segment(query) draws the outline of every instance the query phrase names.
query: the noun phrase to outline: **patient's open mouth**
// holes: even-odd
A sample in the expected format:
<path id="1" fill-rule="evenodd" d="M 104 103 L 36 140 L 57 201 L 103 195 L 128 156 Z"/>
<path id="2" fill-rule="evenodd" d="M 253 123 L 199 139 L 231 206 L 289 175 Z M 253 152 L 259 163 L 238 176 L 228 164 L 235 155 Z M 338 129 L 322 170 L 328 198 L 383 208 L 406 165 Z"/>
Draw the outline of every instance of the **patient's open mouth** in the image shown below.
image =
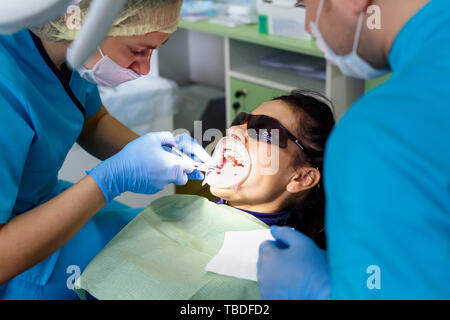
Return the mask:
<path id="1" fill-rule="evenodd" d="M 210 172 L 207 176 L 205 180 L 210 186 L 218 188 L 229 188 L 237 185 L 247 178 L 251 165 L 250 157 L 244 145 L 239 141 L 230 137 L 224 137 L 218 144 L 213 154 L 213 158 L 218 164 L 219 171 L 215 172 Z"/>
<path id="2" fill-rule="evenodd" d="M 230 165 L 234 167 L 244 167 L 244 159 L 238 159 L 236 158 L 236 154 L 232 149 L 225 147 L 223 150 L 222 160 L 219 164 L 217 169 L 221 169 L 218 172 L 219 175 L 226 165 Z"/>

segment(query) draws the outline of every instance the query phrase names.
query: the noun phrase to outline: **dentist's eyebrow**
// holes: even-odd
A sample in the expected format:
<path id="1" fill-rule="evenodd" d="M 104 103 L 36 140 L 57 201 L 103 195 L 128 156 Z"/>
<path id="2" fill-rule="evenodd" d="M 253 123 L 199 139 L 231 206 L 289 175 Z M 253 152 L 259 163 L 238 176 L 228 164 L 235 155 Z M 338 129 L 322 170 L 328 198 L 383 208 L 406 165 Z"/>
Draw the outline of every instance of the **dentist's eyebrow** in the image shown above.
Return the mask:
<path id="1" fill-rule="evenodd" d="M 140 44 L 139 46 L 150 50 L 154 50 L 158 48 L 157 47 L 151 46 L 144 44 Z M 167 43 L 169 39 L 168 39 L 159 46 L 161 46 Z"/>

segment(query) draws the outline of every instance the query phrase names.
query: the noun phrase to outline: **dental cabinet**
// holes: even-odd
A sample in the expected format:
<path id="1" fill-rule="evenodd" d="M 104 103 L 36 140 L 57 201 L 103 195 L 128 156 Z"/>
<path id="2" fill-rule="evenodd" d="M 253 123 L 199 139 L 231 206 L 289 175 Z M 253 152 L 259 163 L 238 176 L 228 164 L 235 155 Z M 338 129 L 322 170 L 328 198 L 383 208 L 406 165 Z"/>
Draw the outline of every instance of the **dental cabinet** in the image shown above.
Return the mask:
<path id="1" fill-rule="evenodd" d="M 333 101 L 335 108 L 335 113 L 337 120 L 344 114 L 348 107 L 368 89 L 378 84 L 379 80 L 367 83 L 364 81 L 343 76 L 339 69 L 325 60 L 323 54 L 317 47 L 313 40 L 303 40 L 259 33 L 257 25 L 248 25 L 236 27 L 227 27 L 206 21 L 190 22 L 182 20 L 178 31 L 173 34 L 168 42 L 159 49 L 159 68 L 161 76 L 174 80 L 181 86 L 197 83 L 207 84 L 224 91 L 226 99 L 226 126 L 230 124 L 234 116 L 241 111 L 251 111 L 263 102 L 287 93 L 297 88 L 314 90 L 323 93 Z M 294 60 L 300 65 L 305 61 L 309 63 L 322 63 L 324 67 L 324 77 L 319 77 L 302 74 L 295 70 L 264 65 L 260 62 L 271 56 L 290 54 L 290 60 Z"/>

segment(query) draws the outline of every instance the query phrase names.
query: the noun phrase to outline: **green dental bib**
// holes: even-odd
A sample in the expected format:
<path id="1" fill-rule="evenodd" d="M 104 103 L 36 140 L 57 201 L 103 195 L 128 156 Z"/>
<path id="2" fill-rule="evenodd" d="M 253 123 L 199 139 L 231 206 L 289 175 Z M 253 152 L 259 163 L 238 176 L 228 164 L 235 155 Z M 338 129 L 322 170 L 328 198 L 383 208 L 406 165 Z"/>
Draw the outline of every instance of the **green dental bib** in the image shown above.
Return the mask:
<path id="1" fill-rule="evenodd" d="M 219 205 L 197 196 L 176 195 L 162 198 L 155 201 L 123 229 L 92 261 L 75 284 L 75 289 L 81 298 L 85 298 L 86 291 L 97 299 L 120 300 L 132 299 L 165 300 L 211 299 L 215 300 L 260 299 L 259 289 L 256 282 L 221 275 L 205 271 L 205 266 L 217 253 L 223 244 L 225 232 L 267 229 L 267 225 L 249 214 L 225 205 Z"/>

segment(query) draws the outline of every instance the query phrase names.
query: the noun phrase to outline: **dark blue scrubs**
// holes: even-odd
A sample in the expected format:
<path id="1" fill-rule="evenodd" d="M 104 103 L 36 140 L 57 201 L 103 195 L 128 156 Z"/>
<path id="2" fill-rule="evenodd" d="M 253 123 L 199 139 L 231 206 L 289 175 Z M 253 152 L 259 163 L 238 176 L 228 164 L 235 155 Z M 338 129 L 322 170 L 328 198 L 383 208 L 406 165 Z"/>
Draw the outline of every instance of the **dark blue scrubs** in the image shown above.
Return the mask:
<path id="1" fill-rule="evenodd" d="M 252 215 L 269 226 L 276 225 L 282 226 L 286 225 L 286 224 L 290 218 L 292 213 L 290 211 L 284 210 L 279 212 L 271 213 L 262 213 L 245 210 L 239 209 L 240 210 L 244 212 L 248 213 Z M 218 204 L 226 204 L 226 201 L 224 199 L 220 199 L 217 203 Z"/>

